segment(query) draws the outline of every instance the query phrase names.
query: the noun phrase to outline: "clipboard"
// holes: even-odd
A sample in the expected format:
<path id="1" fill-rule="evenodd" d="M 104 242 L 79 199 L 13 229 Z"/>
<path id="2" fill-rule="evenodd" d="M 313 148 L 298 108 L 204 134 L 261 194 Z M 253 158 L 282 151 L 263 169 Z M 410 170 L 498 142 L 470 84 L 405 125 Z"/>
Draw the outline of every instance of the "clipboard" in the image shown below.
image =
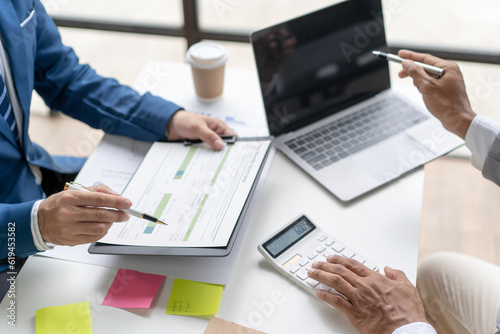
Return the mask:
<path id="1" fill-rule="evenodd" d="M 247 214 L 251 208 L 251 203 L 255 200 L 254 196 L 263 176 L 266 165 L 271 162 L 267 160 L 273 151 L 273 141 L 274 137 L 254 137 L 252 138 L 238 138 L 237 141 L 270 141 L 269 145 L 257 173 L 242 209 L 239 215 L 228 242 L 226 246 L 222 247 L 183 247 L 151 246 L 121 245 L 96 242 L 92 243 L 89 247 L 88 252 L 92 254 L 136 255 L 184 256 L 205 257 L 227 257 L 232 251 L 242 226 Z M 224 138 L 224 141 L 230 140 L 234 143 L 233 138 Z M 193 143 L 188 144 L 183 142 L 184 145 L 189 145 Z"/>

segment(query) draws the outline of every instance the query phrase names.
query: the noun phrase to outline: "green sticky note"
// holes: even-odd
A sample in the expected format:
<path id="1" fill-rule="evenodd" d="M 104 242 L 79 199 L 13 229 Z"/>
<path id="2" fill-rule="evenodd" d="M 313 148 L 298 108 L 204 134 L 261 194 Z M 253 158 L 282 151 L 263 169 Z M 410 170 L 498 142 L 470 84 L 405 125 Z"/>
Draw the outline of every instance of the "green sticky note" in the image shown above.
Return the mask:
<path id="1" fill-rule="evenodd" d="M 175 279 L 173 285 L 168 304 L 166 314 L 184 315 L 193 316 L 207 316 L 216 314 L 218 309 L 223 289 L 223 285 L 210 284 L 179 279 Z"/>
<path id="2" fill-rule="evenodd" d="M 81 302 L 81 303 L 59 306 L 43 308 L 36 311 L 36 334 L 52 334 L 67 333 L 90 334 L 91 332 L 89 302 Z"/>

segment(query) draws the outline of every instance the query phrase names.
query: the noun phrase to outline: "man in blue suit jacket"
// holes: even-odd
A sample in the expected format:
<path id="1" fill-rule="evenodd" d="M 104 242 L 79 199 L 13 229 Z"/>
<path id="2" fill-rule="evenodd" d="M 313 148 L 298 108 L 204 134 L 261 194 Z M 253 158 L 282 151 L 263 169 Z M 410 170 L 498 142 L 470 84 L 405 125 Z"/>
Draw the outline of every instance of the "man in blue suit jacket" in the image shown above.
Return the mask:
<path id="1" fill-rule="evenodd" d="M 74 118 L 110 133 L 147 141 L 201 138 L 216 150 L 224 146 L 218 134 L 234 134 L 224 122 L 184 111 L 178 106 L 148 93 L 141 96 L 131 88 L 121 85 L 114 79 L 99 77 L 88 65 L 81 65 L 72 49 L 63 45 L 58 30 L 39 0 L 0 0 L 0 33 L 2 40 L 0 51 L 3 52 L 1 72 L 6 86 L 12 83 L 8 95 L 13 111 L 17 109 L 18 139 L 5 120 L 0 117 L 0 260 L 11 256 L 24 257 L 51 248 L 46 243 L 73 245 L 95 241 L 105 235 L 113 221 L 123 221 L 129 217 L 125 214 L 114 210 L 92 209 L 86 206 L 125 208 L 132 206 L 130 201 L 113 193 L 108 187 L 97 187 L 98 193 L 76 192 L 61 192 L 51 196 L 42 189 L 42 180 L 47 181 L 50 175 L 76 174 L 81 168 L 85 160 L 66 157 L 53 157 L 36 144 L 32 143 L 28 135 L 29 109 L 34 88 L 51 109 L 59 110 Z"/>

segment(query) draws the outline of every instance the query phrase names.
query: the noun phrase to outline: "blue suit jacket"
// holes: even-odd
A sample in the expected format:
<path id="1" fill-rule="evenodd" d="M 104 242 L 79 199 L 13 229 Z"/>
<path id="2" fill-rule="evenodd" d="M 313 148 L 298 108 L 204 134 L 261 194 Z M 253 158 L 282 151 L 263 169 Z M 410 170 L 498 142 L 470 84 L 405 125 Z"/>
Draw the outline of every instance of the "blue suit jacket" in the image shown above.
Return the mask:
<path id="1" fill-rule="evenodd" d="M 119 84 L 116 80 L 98 76 L 88 65 L 80 65 L 77 57 L 72 49 L 63 45 L 57 28 L 46 12 L 40 0 L 0 0 L 0 30 L 10 62 L 18 97 L 24 113 L 24 126 L 21 149 L 5 121 L 0 116 L 0 260 L 8 257 L 8 243 L 15 241 L 15 254 L 19 257 L 24 257 L 37 252 L 31 233 L 31 213 L 34 202 L 45 197 L 29 167 L 29 163 L 63 173 L 75 173 L 80 170 L 84 161 L 78 158 L 66 157 L 52 157 L 39 146 L 31 142 L 28 133 L 30 105 L 34 88 L 50 108 L 61 111 L 92 126 L 113 134 L 124 135 L 142 140 L 152 141 L 165 139 L 165 134 L 168 121 L 180 107 L 150 94 L 140 95 L 130 88 Z M 9 223 L 15 223 L 15 239 L 8 239 Z"/>

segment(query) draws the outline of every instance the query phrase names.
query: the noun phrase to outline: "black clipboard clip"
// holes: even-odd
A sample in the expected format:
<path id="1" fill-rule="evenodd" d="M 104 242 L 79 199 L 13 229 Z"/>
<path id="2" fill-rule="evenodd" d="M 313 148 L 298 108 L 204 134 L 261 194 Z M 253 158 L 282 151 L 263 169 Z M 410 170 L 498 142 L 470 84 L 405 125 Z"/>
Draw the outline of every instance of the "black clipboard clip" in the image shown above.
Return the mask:
<path id="1" fill-rule="evenodd" d="M 224 135 L 220 136 L 223 142 L 229 145 L 235 143 L 237 139 L 237 136 L 235 135 Z M 204 142 L 200 139 L 185 139 L 183 142 L 184 146 L 190 146 L 194 144 L 200 143 Z"/>

